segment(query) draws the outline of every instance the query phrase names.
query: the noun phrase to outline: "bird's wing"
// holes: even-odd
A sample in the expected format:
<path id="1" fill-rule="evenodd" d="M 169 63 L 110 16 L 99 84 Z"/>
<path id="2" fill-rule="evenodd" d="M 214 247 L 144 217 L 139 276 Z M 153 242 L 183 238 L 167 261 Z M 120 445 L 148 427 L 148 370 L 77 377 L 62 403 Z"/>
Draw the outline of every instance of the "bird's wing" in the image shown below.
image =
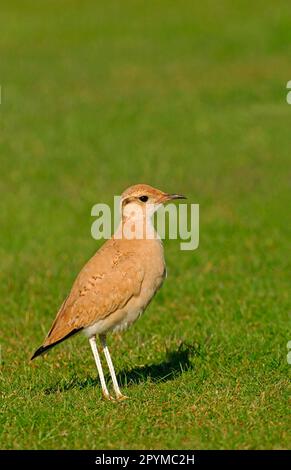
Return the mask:
<path id="1" fill-rule="evenodd" d="M 107 254 L 105 249 L 104 255 L 99 251 L 87 264 L 80 273 L 75 282 L 69 295 L 62 305 L 52 326 L 44 342 L 43 346 L 47 346 L 57 342 L 79 330 L 107 317 L 118 310 L 124 307 L 132 297 L 139 295 L 144 277 L 144 271 L 141 264 L 137 263 L 136 257 L 130 255 L 130 253 L 125 256 L 121 256 L 117 253 L 109 260 L 107 259 L 107 265 L 104 267 L 103 258 L 108 258 Z"/>

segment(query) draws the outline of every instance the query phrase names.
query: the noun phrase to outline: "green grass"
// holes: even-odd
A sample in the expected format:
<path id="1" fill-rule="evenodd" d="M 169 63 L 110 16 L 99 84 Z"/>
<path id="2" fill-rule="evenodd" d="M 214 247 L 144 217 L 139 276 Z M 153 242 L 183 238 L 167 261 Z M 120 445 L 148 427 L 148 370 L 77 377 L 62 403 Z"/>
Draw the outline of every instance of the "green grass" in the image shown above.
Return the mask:
<path id="1" fill-rule="evenodd" d="M 1 4 L 0 75 L 2 90 L 0 145 L 1 175 L 0 289 L 1 309 L 1 449 L 102 448 L 212 448 L 245 449 L 287 448 L 290 443 L 287 400 L 290 367 L 286 362 L 290 307 L 290 225 L 288 221 L 290 202 L 291 107 L 286 104 L 286 83 L 290 78 L 291 28 L 290 3 L 283 1 L 194 2 L 190 1 L 52 1 L 6 1 Z M 30 364 L 29 355 L 41 344 L 58 308 L 83 264 L 101 244 L 90 237 L 91 207 L 98 202 L 111 203 L 114 195 L 136 182 L 146 182 L 165 190 L 187 193 L 190 202 L 200 203 L 200 248 L 194 252 L 179 251 L 179 240 L 165 242 L 169 278 L 142 318 L 125 335 L 110 338 L 109 345 L 124 391 L 131 399 L 119 404 L 103 402 L 90 349 L 85 337 L 77 336 Z"/>

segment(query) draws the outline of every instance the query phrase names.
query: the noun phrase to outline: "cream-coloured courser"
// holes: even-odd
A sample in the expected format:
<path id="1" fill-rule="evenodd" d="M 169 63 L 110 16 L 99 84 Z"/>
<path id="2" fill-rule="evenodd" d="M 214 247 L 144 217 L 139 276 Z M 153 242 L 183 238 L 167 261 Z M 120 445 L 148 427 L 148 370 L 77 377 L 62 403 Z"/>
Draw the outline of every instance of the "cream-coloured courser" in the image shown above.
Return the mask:
<path id="1" fill-rule="evenodd" d="M 120 391 L 111 358 L 106 343 L 106 333 L 121 331 L 129 327 L 144 311 L 157 291 L 161 286 L 166 275 L 166 270 L 162 242 L 156 233 L 151 220 L 153 214 L 161 204 L 174 199 L 182 199 L 186 197 L 176 194 L 169 194 L 144 184 L 138 184 L 127 189 L 121 196 L 121 207 L 122 219 L 119 227 L 111 239 L 107 240 L 103 245 L 81 270 L 74 283 L 70 293 L 62 305 L 43 344 L 33 355 L 32 360 L 52 347 L 82 330 L 89 339 L 99 375 L 104 397 L 112 399 L 105 382 L 104 376 L 96 342 L 96 335 L 99 335 L 102 347 L 110 372 L 116 397 L 119 401 L 126 398 Z"/>

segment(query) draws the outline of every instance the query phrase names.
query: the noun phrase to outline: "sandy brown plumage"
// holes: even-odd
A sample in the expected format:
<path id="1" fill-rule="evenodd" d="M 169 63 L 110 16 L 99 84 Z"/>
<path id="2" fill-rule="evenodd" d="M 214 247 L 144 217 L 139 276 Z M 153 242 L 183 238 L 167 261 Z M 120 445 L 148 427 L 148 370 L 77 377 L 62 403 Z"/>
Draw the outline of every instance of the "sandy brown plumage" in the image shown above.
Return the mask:
<path id="1" fill-rule="evenodd" d="M 89 339 L 96 362 L 104 394 L 108 398 L 108 392 L 106 387 L 95 343 L 96 333 L 102 338 L 105 353 L 112 377 L 116 394 L 121 396 L 116 379 L 110 356 L 104 338 L 108 332 L 121 330 L 127 328 L 140 316 L 162 284 L 166 271 L 162 244 L 155 232 L 148 215 L 145 210 L 146 203 L 151 203 L 155 207 L 169 199 L 176 199 L 178 195 L 169 195 L 147 185 L 136 185 L 126 190 L 122 195 L 122 217 L 135 227 L 145 221 L 154 237 L 149 239 L 145 238 L 139 239 L 134 236 L 130 239 L 123 237 L 122 223 L 116 234 L 101 247 L 91 259 L 87 262 L 78 275 L 68 296 L 60 308 L 50 330 L 41 347 L 37 349 L 32 358 L 34 358 L 83 329 Z M 142 218 L 135 218 L 133 208 L 141 209 Z"/>
<path id="2" fill-rule="evenodd" d="M 141 241 L 116 240 L 110 239 L 103 246 L 88 262 L 80 272 L 74 283 L 70 293 L 62 305 L 42 346 L 45 349 L 59 342 L 70 335 L 93 324 L 99 320 L 103 320 L 125 308 L 130 299 L 140 294 L 144 275 L 144 268 L 140 259 L 136 256 L 139 250 L 135 248 Z"/>

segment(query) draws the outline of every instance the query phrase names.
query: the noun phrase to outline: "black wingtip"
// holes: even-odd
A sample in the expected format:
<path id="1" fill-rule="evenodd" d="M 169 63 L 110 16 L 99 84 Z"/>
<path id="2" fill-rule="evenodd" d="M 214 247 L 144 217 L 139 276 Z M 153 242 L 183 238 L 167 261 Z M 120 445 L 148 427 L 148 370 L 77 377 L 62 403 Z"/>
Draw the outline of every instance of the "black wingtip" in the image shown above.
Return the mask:
<path id="1" fill-rule="evenodd" d="M 51 347 L 52 346 L 48 346 L 46 347 L 42 346 L 40 347 L 35 351 L 30 360 L 33 360 L 34 359 L 45 352 L 45 351 Z"/>
<path id="2" fill-rule="evenodd" d="M 63 341 L 73 335 L 74 335 L 79 332 L 82 328 L 78 328 L 73 330 L 65 336 L 59 340 L 49 345 L 45 346 L 41 346 L 35 351 L 30 360 L 32 360 L 45 352 Z"/>

